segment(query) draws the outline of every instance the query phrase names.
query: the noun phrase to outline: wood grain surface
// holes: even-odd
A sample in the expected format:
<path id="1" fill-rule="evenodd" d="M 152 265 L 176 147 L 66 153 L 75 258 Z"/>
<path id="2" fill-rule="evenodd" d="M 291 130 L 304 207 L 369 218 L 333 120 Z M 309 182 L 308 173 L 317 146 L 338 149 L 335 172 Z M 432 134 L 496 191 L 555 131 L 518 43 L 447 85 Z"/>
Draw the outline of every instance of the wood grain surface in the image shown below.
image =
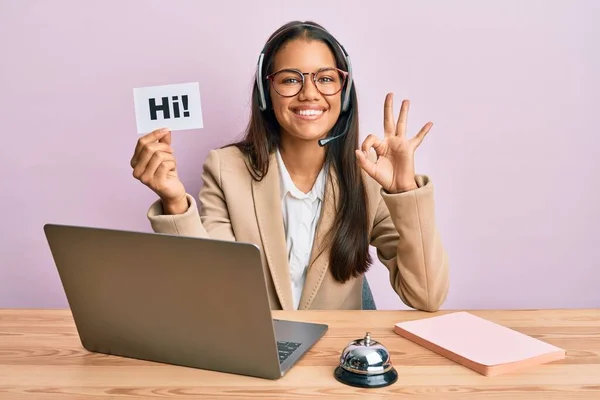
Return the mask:
<path id="1" fill-rule="evenodd" d="M 319 311 L 273 312 L 276 318 L 324 323 L 330 325 L 326 336 L 282 379 L 275 381 L 91 353 L 82 348 L 70 313 L 66 310 L 9 310 L 0 310 L 0 399 L 20 400 L 45 399 L 217 399 L 298 399 L 318 397 L 325 399 L 380 399 L 384 398 L 431 399 L 545 399 L 600 399 L 600 309 L 582 310 L 513 310 L 469 311 L 475 314 L 566 349 L 568 354 L 564 360 L 496 377 L 485 377 L 401 338 L 392 331 L 395 323 L 444 313 L 431 314 L 413 311 Z M 338 383 L 332 376 L 341 352 L 350 341 L 364 336 L 366 331 L 371 332 L 373 338 L 388 348 L 400 377 L 394 385 L 378 389 L 358 389 Z"/>

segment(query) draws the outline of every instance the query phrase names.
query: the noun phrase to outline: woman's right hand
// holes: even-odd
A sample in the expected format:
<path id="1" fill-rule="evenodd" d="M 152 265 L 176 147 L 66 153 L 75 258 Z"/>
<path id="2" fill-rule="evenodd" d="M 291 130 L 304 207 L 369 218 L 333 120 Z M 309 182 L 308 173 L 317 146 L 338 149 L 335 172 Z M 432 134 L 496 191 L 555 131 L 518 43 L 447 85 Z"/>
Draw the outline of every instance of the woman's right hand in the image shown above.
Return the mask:
<path id="1" fill-rule="evenodd" d="M 188 207 L 185 188 L 178 176 L 176 166 L 176 162 L 171 145 L 171 133 L 166 127 L 152 132 L 141 137 L 138 141 L 130 164 L 133 169 L 133 176 L 151 189 L 160 197 L 163 207 L 164 214 L 177 214 L 184 213 Z"/>

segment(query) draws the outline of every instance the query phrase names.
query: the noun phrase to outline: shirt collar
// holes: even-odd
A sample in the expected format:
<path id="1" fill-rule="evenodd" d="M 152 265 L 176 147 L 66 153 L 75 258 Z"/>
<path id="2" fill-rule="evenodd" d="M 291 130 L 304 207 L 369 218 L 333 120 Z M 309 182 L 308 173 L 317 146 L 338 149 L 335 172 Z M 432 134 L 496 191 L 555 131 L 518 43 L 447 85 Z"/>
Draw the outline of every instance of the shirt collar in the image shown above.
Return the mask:
<path id="1" fill-rule="evenodd" d="M 277 149 L 276 152 L 277 161 L 280 173 L 281 200 L 289 193 L 293 196 L 299 199 L 308 198 L 312 201 L 317 200 L 315 199 L 323 200 L 325 187 L 325 167 L 322 168 L 318 175 L 313 187 L 309 193 L 304 193 L 296 187 L 282 159 L 279 149 Z"/>

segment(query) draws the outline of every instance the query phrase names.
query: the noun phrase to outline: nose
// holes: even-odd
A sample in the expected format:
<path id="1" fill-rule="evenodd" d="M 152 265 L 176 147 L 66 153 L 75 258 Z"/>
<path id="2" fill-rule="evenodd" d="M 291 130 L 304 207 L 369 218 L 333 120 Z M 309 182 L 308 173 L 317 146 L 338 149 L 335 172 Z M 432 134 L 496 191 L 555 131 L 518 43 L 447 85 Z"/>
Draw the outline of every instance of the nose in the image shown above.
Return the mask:
<path id="1" fill-rule="evenodd" d="M 316 85 L 313 79 L 313 74 L 304 74 L 305 77 L 304 84 L 299 94 L 299 100 L 304 101 L 316 100 L 320 99 L 320 92 L 317 90 Z"/>

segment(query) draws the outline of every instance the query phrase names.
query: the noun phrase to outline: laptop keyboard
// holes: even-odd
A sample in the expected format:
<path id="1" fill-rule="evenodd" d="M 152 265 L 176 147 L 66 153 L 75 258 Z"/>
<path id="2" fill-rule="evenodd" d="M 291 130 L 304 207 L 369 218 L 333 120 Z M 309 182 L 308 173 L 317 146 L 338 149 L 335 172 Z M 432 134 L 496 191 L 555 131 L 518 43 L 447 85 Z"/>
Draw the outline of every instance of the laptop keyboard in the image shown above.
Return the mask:
<path id="1" fill-rule="evenodd" d="M 279 356 L 279 360 L 280 364 L 284 362 L 298 347 L 300 347 L 301 343 L 295 342 L 290 342 L 278 341 L 277 343 Z"/>

